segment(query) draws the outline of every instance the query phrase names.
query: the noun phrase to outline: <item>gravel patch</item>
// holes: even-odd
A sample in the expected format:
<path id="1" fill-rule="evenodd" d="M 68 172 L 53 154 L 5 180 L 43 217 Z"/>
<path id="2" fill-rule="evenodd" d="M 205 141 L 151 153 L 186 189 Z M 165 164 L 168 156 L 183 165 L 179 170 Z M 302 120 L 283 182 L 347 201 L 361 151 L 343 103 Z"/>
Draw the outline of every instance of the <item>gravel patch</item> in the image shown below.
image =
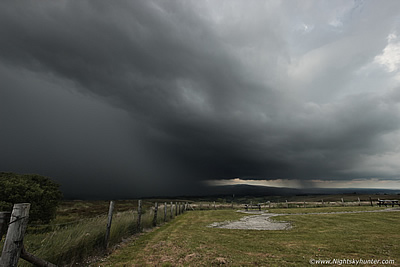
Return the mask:
<path id="1" fill-rule="evenodd" d="M 391 209 L 380 210 L 366 211 L 353 211 L 337 212 L 315 213 L 302 213 L 282 214 L 266 213 L 269 211 L 243 211 L 239 210 L 238 212 L 249 214 L 254 214 L 256 215 L 248 216 L 244 217 L 237 221 L 229 221 L 219 222 L 213 223 L 207 226 L 213 228 L 236 229 L 253 230 L 288 230 L 292 228 L 292 226 L 289 222 L 272 220 L 270 217 L 279 216 L 306 215 L 329 214 L 341 214 L 358 213 L 381 212 L 391 212 L 400 211 L 400 209 L 393 208 Z"/>
<path id="2" fill-rule="evenodd" d="M 208 227 L 218 228 L 231 229 L 257 230 L 287 230 L 291 228 L 291 224 L 289 222 L 277 221 L 269 219 L 277 214 L 260 214 L 258 215 L 248 216 L 244 217 L 237 221 L 228 221 L 210 224 Z"/>

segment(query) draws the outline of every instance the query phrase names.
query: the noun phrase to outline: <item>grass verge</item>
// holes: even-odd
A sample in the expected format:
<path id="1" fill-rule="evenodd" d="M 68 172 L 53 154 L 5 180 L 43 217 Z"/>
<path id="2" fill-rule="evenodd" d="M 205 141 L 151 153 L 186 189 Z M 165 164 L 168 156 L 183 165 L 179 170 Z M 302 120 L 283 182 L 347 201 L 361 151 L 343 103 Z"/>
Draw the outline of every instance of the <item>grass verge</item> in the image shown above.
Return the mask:
<path id="1" fill-rule="evenodd" d="M 96 256 L 101 256 L 106 252 L 105 247 L 105 236 L 107 221 L 107 215 L 90 218 L 86 218 L 70 223 L 47 225 L 43 227 L 37 226 L 30 226 L 24 238 L 24 245 L 27 251 L 40 258 L 60 266 L 87 266 L 84 260 Z M 113 218 L 109 241 L 109 247 L 119 243 L 124 238 L 131 236 L 137 232 L 137 211 L 132 211 L 115 212 Z M 148 229 L 153 227 L 154 209 L 148 208 L 142 215 L 142 229 Z M 163 210 L 160 209 L 157 218 L 157 225 L 164 223 L 164 217 Z M 31 266 L 33 265 L 20 258 L 18 266 Z M 167 220 L 170 220 L 170 211 L 168 208 Z M 4 237 L 0 244 L 0 249 L 2 249 Z"/>
<path id="2" fill-rule="evenodd" d="M 68 227 L 59 228 L 47 233 L 31 234 L 27 234 L 24 239 L 25 246 L 28 251 L 38 257 L 61 266 L 67 264 L 78 262 L 89 256 L 92 256 L 104 252 L 104 245 L 105 231 L 107 223 L 107 218 L 105 217 L 99 217 L 87 219 L 81 221 Z M 134 221 L 132 212 L 124 212 L 114 215 L 110 236 L 109 244 L 112 245 L 118 243 L 124 237 L 134 234 L 136 230 L 136 221 Z M 20 259 L 19 266 L 32 266 L 32 265 Z"/>

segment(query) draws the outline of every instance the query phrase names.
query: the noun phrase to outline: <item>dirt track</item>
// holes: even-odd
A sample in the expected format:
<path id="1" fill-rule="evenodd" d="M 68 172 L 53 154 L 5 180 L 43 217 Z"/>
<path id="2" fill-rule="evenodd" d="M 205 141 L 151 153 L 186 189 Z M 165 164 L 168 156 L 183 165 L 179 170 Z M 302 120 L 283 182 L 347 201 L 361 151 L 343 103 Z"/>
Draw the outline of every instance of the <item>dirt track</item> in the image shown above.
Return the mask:
<path id="1" fill-rule="evenodd" d="M 331 214 L 343 214 L 358 213 L 381 212 L 391 212 L 400 211 L 400 209 L 393 208 L 391 209 L 380 210 L 368 211 L 358 211 L 340 212 L 318 213 L 304 213 L 284 214 L 280 214 L 268 213 L 264 211 L 236 211 L 249 214 L 256 214 L 256 215 L 244 217 L 237 221 L 228 221 L 210 224 L 208 227 L 220 228 L 231 229 L 259 230 L 289 230 L 293 226 L 288 222 L 272 220 L 271 217 L 277 216 L 308 215 Z"/>

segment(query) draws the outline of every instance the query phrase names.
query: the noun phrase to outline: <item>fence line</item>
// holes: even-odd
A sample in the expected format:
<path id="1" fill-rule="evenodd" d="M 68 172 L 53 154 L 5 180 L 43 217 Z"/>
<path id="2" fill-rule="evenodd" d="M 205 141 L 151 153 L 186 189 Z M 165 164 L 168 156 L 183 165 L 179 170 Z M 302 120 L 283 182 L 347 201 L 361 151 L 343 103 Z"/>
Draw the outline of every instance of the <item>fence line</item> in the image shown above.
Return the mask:
<path id="1" fill-rule="evenodd" d="M 57 266 L 44 260 L 43 260 L 26 251 L 23 245 L 23 239 L 28 223 L 29 210 L 30 204 L 26 203 L 24 204 L 15 204 L 12 215 L 7 217 L 8 212 L 2 212 L 0 217 L 4 223 L 0 224 L 0 230 L 4 224 L 6 228 L 8 227 L 6 240 L 4 245 L 2 254 L 0 256 L 0 267 L 18 266 L 17 265 L 19 258 L 21 258 L 38 266 Z M 115 202 L 111 200 L 109 208 L 107 224 L 105 228 L 104 247 L 107 250 L 109 246 Z M 168 215 L 167 213 L 168 207 L 167 203 L 164 204 L 164 218 L 161 218 L 158 211 L 158 204 L 156 201 L 154 205 L 154 211 L 150 206 L 149 215 L 153 214 L 152 222 L 151 226 L 156 226 L 167 221 Z M 142 200 L 139 200 L 137 209 L 138 213 L 136 232 L 140 232 L 143 228 L 143 219 L 142 214 L 145 212 L 142 205 Z M 89 219 L 80 219 L 72 222 L 57 224 L 47 224 L 49 225 L 33 224 L 29 226 L 60 226 L 67 225 L 87 220 Z M 171 220 L 173 217 L 173 205 L 171 201 Z M 175 212 L 178 212 L 179 208 L 175 202 Z M 90 219 L 104 217 L 100 215 Z M 134 222 L 136 218 L 132 217 L 132 222 Z M 17 211 L 21 211 L 23 213 L 14 213 Z M 28 206 L 27 212 L 25 212 L 26 206 Z M 24 223 L 21 227 L 20 223 Z"/>
<path id="2" fill-rule="evenodd" d="M 323 199 L 319 201 L 288 201 L 290 200 L 279 201 L 271 202 L 273 201 L 268 201 L 260 203 L 254 203 L 251 201 L 248 203 L 236 203 L 232 202 L 219 204 L 214 201 L 212 202 L 200 202 L 192 203 L 187 207 L 193 210 L 205 210 L 232 209 L 246 209 L 246 206 L 251 209 L 260 209 L 283 208 L 304 208 L 327 207 L 331 207 L 370 206 L 374 206 L 373 201 L 377 201 L 372 199 L 364 200 L 360 200 L 358 197 L 356 200 L 346 201 L 343 197 L 338 201 L 327 201 Z"/>

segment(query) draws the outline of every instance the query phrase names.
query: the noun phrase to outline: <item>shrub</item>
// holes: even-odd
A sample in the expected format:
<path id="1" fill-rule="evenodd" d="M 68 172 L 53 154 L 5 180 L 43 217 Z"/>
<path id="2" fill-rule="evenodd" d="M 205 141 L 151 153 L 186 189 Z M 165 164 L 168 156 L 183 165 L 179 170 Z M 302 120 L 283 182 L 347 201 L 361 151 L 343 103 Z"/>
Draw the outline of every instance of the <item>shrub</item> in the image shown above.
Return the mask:
<path id="1" fill-rule="evenodd" d="M 62 197 L 62 193 L 59 189 L 59 185 L 57 184 L 49 178 L 36 174 L 19 174 L 8 172 L 0 172 L 0 209 L 10 211 L 14 203 L 31 203 L 30 213 L 29 217 L 30 221 L 46 223 L 55 218 L 57 206 Z"/>

